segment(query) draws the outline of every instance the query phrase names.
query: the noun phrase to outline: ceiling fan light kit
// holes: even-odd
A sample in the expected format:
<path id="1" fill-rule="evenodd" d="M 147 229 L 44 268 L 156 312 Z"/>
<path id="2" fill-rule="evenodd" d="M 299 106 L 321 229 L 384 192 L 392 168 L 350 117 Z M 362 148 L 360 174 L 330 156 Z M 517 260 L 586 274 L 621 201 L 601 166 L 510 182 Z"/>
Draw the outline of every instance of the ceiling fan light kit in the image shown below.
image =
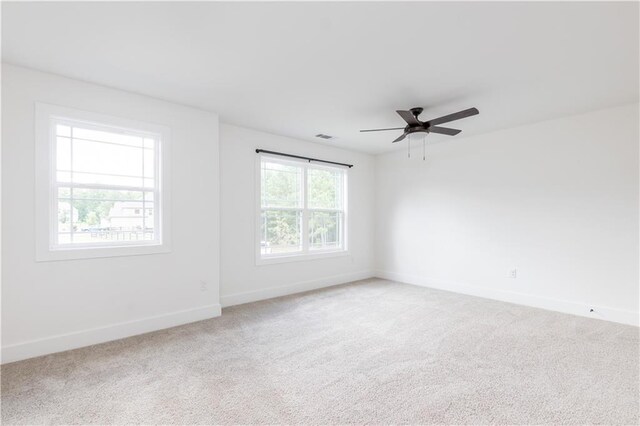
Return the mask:
<path id="1" fill-rule="evenodd" d="M 479 114 L 478 109 L 474 107 L 427 121 L 423 122 L 418 119 L 419 115 L 423 112 L 423 108 L 419 107 L 414 107 L 407 111 L 401 110 L 396 111 L 407 124 L 405 127 L 390 128 L 361 130 L 361 132 L 387 131 L 394 130 L 404 130 L 403 134 L 394 140 L 392 143 L 395 143 L 414 133 L 423 133 L 423 161 L 425 158 L 425 138 L 426 134 L 431 133 L 441 134 L 451 136 L 459 134 L 461 130 L 438 126 L 440 124 L 446 123 Z M 408 145 L 408 154 L 410 158 L 410 139 Z"/>

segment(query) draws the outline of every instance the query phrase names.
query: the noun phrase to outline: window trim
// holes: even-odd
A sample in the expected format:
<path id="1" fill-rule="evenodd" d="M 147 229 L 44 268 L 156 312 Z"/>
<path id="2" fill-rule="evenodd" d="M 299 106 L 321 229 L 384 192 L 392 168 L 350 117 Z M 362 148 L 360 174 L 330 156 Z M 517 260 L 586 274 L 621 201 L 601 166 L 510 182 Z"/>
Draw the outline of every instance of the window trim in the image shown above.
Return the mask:
<path id="1" fill-rule="evenodd" d="M 304 261 L 350 256 L 348 237 L 349 233 L 348 194 L 349 168 L 340 166 L 329 166 L 308 161 L 282 157 L 266 153 L 260 153 L 256 156 L 255 175 L 255 225 L 254 230 L 255 234 L 254 241 L 256 266 L 264 265 Z M 303 199 L 303 206 L 299 209 L 293 209 L 302 211 L 302 243 L 303 251 L 299 252 L 268 256 L 263 256 L 261 252 L 261 230 L 262 226 L 261 219 L 262 207 L 261 198 L 262 194 L 261 167 L 264 158 L 272 159 L 276 162 L 294 164 L 305 169 L 302 175 Z M 325 209 L 309 209 L 307 193 L 307 172 L 308 168 L 333 170 L 338 169 L 344 169 L 343 180 L 343 210 L 343 228 L 342 233 L 343 243 L 341 249 L 310 249 L 308 238 L 308 218 L 303 217 L 310 211 L 320 211 Z M 333 209 L 326 209 L 330 211 L 336 211 Z"/>
<path id="2" fill-rule="evenodd" d="M 171 252 L 170 208 L 171 204 L 170 183 L 170 129 L 165 126 L 100 114 L 57 105 L 35 102 L 35 167 L 36 247 L 36 261 L 50 261 L 151 254 Z M 56 167 L 54 127 L 51 121 L 67 119 L 74 122 L 85 122 L 90 125 L 127 130 L 137 133 L 152 133 L 161 137 L 157 147 L 159 172 L 154 177 L 159 180 L 157 190 L 160 195 L 160 202 L 156 207 L 159 218 L 157 219 L 159 236 L 157 240 L 147 242 L 137 241 L 133 243 L 125 242 L 118 245 L 108 244 L 56 245 L 53 232 L 56 228 L 52 225 L 53 209 L 57 212 L 57 197 L 53 197 L 53 189 L 57 187 L 55 177 Z"/>

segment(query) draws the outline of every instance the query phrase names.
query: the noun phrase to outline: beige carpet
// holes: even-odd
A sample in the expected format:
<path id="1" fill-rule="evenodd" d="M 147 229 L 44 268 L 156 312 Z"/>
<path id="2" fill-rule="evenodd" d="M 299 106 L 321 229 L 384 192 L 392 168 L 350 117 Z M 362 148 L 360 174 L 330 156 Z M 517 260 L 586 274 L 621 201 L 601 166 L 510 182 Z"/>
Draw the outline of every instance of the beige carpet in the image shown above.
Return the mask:
<path id="1" fill-rule="evenodd" d="M 638 328 L 572 316 L 380 280 L 367 280 L 343 286 L 225 309 L 223 317 L 105 344 L 2 366 L 2 424 L 122 424 L 126 423 L 165 424 L 372 424 L 407 423 L 504 424 L 637 424 L 639 420 L 639 349 Z"/>

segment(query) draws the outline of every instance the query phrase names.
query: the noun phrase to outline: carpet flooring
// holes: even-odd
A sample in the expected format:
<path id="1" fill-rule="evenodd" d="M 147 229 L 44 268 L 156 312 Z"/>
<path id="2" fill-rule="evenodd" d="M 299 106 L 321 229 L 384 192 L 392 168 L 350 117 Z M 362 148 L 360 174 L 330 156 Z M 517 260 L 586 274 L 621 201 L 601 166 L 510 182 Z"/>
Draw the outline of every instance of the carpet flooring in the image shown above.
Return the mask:
<path id="1" fill-rule="evenodd" d="M 222 317 L 95 346 L 9 364 L 2 367 L 2 424 L 471 424 L 639 424 L 639 341 L 638 328 L 376 279 L 224 309 Z"/>

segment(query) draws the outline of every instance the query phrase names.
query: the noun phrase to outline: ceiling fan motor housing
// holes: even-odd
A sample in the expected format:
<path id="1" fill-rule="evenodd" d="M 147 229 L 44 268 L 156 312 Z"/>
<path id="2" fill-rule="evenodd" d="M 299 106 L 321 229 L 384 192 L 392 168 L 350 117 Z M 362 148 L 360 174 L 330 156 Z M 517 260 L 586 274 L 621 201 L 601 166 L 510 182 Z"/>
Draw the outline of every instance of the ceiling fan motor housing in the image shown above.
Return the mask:
<path id="1" fill-rule="evenodd" d="M 409 110 L 416 119 L 421 124 L 408 124 L 405 129 L 405 133 L 412 133 L 423 132 L 428 133 L 429 123 L 423 123 L 418 119 L 419 115 L 423 112 L 423 107 L 414 107 Z"/>
<path id="2" fill-rule="evenodd" d="M 410 109 L 411 112 L 414 116 L 417 119 L 419 115 L 423 112 L 423 108 L 421 107 L 415 107 Z"/>
<path id="3" fill-rule="evenodd" d="M 423 123 L 418 119 L 419 115 L 423 112 L 423 107 L 414 107 L 409 110 L 416 119 L 421 124 L 408 124 L 405 129 L 405 133 L 409 134 L 412 133 L 423 132 L 428 133 L 428 129 L 429 123 Z"/>

